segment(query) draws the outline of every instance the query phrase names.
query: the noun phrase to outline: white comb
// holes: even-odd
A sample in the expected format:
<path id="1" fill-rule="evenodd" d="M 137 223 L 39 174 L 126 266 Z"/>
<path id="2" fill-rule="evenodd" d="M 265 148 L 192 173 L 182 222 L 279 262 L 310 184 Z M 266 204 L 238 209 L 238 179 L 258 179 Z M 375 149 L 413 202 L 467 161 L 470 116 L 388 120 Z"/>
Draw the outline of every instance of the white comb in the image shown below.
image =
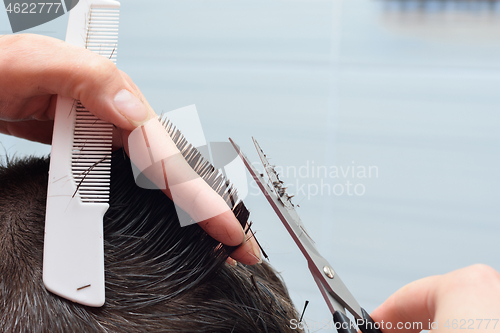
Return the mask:
<path id="1" fill-rule="evenodd" d="M 99 307 L 103 305 L 105 300 L 103 232 L 103 217 L 108 208 L 111 165 L 111 150 L 113 125 L 96 118 L 77 100 L 58 96 L 56 110 L 51 152 L 46 214 L 43 267 L 43 281 L 48 290 L 60 296 L 83 305 Z M 116 51 L 118 34 L 119 2 L 110 0 L 82 0 L 70 11 L 66 39 L 67 43 L 83 47 L 98 53 L 116 62 Z"/>

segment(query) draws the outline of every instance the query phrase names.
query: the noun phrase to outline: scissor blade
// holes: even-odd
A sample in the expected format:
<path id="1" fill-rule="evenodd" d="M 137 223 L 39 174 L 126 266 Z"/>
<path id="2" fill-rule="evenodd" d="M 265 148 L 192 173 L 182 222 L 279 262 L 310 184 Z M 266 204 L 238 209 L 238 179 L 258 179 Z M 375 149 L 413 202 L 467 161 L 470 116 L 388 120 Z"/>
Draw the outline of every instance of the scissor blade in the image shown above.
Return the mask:
<path id="1" fill-rule="evenodd" d="M 321 294 L 325 300 L 329 309 L 332 314 L 333 315 L 335 311 L 340 311 L 345 314 L 345 312 L 343 306 L 328 292 L 327 288 L 325 288 L 321 280 L 314 274 L 312 274 L 315 282 L 317 284 L 319 291 L 320 289 Z M 311 274 L 314 270 L 314 266 L 313 268 L 311 264 L 309 264 L 309 268 L 311 272 Z"/>
<path id="2" fill-rule="evenodd" d="M 231 138 L 230 140 L 252 176 L 262 191 L 287 230 L 308 262 L 309 268 L 316 282 L 321 284 L 331 296 L 347 309 L 358 319 L 362 318 L 361 308 L 340 278 L 334 271 L 326 259 L 320 255 L 313 241 L 306 231 L 293 205 L 290 201 L 290 197 L 284 192 L 280 191 L 281 187 L 275 184 L 273 191 L 264 179 L 262 174 L 258 172 L 248 158 L 234 142 Z M 253 139 L 263 163 L 273 183 L 277 182 L 281 185 L 278 177 L 274 169 L 269 163 L 266 156 L 258 144 L 255 139 Z M 320 289 L 330 309 L 337 307 L 337 303 L 333 304 L 328 296 Z M 328 267 L 333 275 L 333 278 L 328 278 L 323 270 Z"/>
<path id="3" fill-rule="evenodd" d="M 316 253 L 316 255 L 320 256 L 311 237 L 307 233 L 298 215 L 290 201 L 289 197 L 283 190 L 280 197 L 271 188 L 264 179 L 262 174 L 256 170 L 245 154 L 241 150 L 231 139 L 229 139 L 239 154 L 250 173 L 264 194 L 278 216 L 306 258 L 306 259 L 310 260 L 309 251 Z M 279 179 L 273 169 L 270 176 L 271 181 L 275 182 L 279 182 Z M 265 166 L 269 167 L 271 165 L 266 161 Z M 274 180 L 271 176 L 275 175 Z M 282 190 L 279 186 L 278 189 Z"/>

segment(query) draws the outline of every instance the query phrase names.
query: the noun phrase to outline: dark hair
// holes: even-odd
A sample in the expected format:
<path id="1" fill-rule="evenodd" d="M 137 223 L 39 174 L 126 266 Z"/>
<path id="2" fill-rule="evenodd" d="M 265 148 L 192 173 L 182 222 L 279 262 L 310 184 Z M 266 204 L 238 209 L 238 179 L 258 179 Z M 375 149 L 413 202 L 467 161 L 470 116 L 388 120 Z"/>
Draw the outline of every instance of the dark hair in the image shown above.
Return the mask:
<path id="1" fill-rule="evenodd" d="M 7 161 L 0 169 L 0 292 L 0 327 L 7 332 L 297 332 L 290 328 L 290 320 L 298 317 L 280 276 L 266 263 L 250 266 L 241 264 L 230 266 L 224 262 L 234 248 L 222 245 L 209 236 L 196 224 L 180 227 L 173 203 L 160 190 L 144 190 L 135 185 L 128 158 L 121 150 L 113 153 L 110 206 L 104 218 L 106 302 L 102 308 L 86 307 L 59 297 L 47 291 L 42 283 L 42 264 L 48 159 L 30 158 Z M 232 209 L 242 225 L 247 223 L 249 213 L 242 202 Z M 211 185 L 220 188 L 221 182 L 213 179 Z"/>

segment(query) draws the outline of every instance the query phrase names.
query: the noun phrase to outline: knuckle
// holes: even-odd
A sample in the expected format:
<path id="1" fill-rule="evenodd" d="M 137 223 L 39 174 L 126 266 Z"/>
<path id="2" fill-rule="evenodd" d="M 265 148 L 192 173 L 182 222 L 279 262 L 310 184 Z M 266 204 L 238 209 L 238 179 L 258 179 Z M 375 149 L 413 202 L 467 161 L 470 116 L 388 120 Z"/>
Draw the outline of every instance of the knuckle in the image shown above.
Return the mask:
<path id="1" fill-rule="evenodd" d="M 477 288 L 477 286 L 485 287 L 490 286 L 500 287 L 500 274 L 490 266 L 483 264 L 475 264 L 447 274 L 448 278 L 445 279 L 446 285 L 446 289 L 451 291 L 458 290 L 472 289 Z"/>
<path id="2" fill-rule="evenodd" d="M 89 51 L 79 60 L 77 76 L 74 81 L 76 85 L 74 88 L 75 93 L 81 100 L 88 99 L 91 97 L 96 95 L 96 92 L 102 91 L 114 80 L 118 77 L 121 77 L 117 68 L 112 61 L 102 56 Z"/>
<path id="3" fill-rule="evenodd" d="M 120 74 L 128 83 L 132 83 L 132 80 L 128 74 L 121 70 L 118 70 Z"/>
<path id="4" fill-rule="evenodd" d="M 474 265 L 467 267 L 466 270 L 468 277 L 484 283 L 500 283 L 500 274 L 496 270 L 489 266 L 484 264 L 474 264 Z"/>
<path id="5" fill-rule="evenodd" d="M 103 57 L 99 55 L 91 56 L 91 62 L 89 63 L 90 67 L 90 74 L 92 75 L 92 79 L 99 82 L 113 80 L 119 72 L 117 68 L 112 61 Z"/>
<path id="6" fill-rule="evenodd" d="M 500 274 L 491 267 L 484 264 L 475 264 L 470 266 L 451 272 L 443 276 L 442 283 L 441 282 L 442 291 L 446 293 L 454 293 L 458 291 L 462 292 L 466 290 L 473 292 L 480 289 L 489 288 L 500 289 Z"/>

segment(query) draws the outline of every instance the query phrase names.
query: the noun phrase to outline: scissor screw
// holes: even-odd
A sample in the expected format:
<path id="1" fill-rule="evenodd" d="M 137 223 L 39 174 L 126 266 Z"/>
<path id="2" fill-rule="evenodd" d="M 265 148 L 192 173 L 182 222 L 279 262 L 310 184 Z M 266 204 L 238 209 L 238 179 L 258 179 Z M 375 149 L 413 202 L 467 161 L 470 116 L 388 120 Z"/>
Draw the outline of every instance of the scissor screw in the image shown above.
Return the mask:
<path id="1" fill-rule="evenodd" d="M 324 266 L 323 271 L 325 275 L 331 279 L 335 278 L 334 277 L 334 272 L 332 268 L 328 266 Z"/>

